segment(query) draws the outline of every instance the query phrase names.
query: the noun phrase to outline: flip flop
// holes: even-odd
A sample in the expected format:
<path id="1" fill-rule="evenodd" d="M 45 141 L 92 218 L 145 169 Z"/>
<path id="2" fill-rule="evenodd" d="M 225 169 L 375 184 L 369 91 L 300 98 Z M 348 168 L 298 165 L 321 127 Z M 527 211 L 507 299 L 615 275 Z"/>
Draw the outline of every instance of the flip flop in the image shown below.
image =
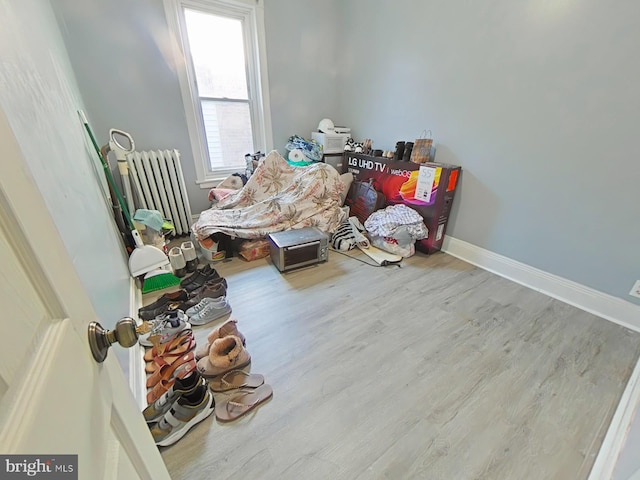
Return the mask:
<path id="1" fill-rule="evenodd" d="M 217 420 L 221 422 L 230 422 L 244 415 L 273 396 L 273 391 L 270 385 L 265 384 L 255 389 L 241 393 L 228 400 L 223 401 L 219 406 L 216 406 L 215 412 Z"/>
<path id="2" fill-rule="evenodd" d="M 260 386 L 264 383 L 264 377 L 260 374 L 251 374 L 247 373 L 242 370 L 233 370 L 228 372 L 218 379 L 211 380 L 209 385 L 213 392 L 224 392 L 235 389 L 244 388 L 256 388 Z"/>

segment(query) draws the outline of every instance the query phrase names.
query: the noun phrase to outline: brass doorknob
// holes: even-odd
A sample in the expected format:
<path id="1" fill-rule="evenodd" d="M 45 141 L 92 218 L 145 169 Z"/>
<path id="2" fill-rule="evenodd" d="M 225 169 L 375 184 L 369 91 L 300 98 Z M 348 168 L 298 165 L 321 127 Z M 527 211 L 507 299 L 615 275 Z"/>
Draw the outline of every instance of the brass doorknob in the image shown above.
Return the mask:
<path id="1" fill-rule="evenodd" d="M 136 344 L 138 340 L 139 335 L 148 331 L 148 323 L 146 322 L 139 326 L 136 325 L 136 320 L 130 317 L 126 317 L 119 320 L 113 330 L 105 330 L 99 322 L 90 322 L 88 329 L 88 337 L 90 348 L 95 360 L 100 364 L 106 359 L 109 347 L 113 344 L 117 342 L 123 347 L 128 348 Z"/>

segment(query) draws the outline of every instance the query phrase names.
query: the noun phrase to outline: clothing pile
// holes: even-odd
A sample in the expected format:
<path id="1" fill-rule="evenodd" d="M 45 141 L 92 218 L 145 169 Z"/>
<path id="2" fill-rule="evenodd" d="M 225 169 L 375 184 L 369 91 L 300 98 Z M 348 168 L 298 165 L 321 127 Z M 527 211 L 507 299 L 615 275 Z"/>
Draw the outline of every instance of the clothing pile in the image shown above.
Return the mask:
<path id="1" fill-rule="evenodd" d="M 309 141 L 298 135 L 294 135 L 289 138 L 285 147 L 287 151 L 291 152 L 295 151 L 300 153 L 301 157 L 296 162 L 289 157 L 289 162 L 296 166 L 305 166 L 313 162 L 321 162 L 323 155 L 322 146 L 313 140 Z"/>
<path id="2" fill-rule="evenodd" d="M 148 407 L 142 412 L 157 446 L 167 446 L 176 443 L 194 426 L 212 414 L 215 409 L 217 421 L 226 422 L 235 420 L 270 398 L 273 392 L 270 386 L 265 384 L 263 375 L 248 373 L 242 370 L 250 364 L 251 358 L 246 348 L 246 339 L 237 327 L 237 320 L 230 318 L 223 324 L 209 332 L 206 343 L 197 347 L 192 327 L 205 325 L 228 316 L 232 310 L 227 298 L 227 281 L 209 264 L 183 279 L 178 290 L 164 294 L 156 301 L 139 309 L 138 316 L 151 324 L 150 331 L 140 337 L 139 343 L 147 348 L 145 355 L 148 393 L 147 398 Z M 232 396 L 216 403 L 213 392 L 229 392 Z"/>
<path id="3" fill-rule="evenodd" d="M 382 210 L 378 210 L 370 215 L 364 223 L 364 227 L 370 235 L 371 245 L 406 258 L 412 256 L 415 252 L 415 241 L 428 237 L 428 230 L 423 221 L 423 217 L 414 210 L 402 204 L 388 206 Z"/>
<path id="4" fill-rule="evenodd" d="M 357 217 L 351 217 L 340 225 L 332 237 L 332 247 L 337 250 L 347 251 L 359 246 L 363 248 L 367 248 L 372 245 L 383 250 L 406 258 L 412 256 L 415 252 L 415 241 L 428 237 L 428 230 L 424 223 L 423 218 L 414 210 L 404 205 L 400 204 L 390 206 L 372 213 L 362 225 Z M 364 234 L 368 233 L 368 239 Z"/>

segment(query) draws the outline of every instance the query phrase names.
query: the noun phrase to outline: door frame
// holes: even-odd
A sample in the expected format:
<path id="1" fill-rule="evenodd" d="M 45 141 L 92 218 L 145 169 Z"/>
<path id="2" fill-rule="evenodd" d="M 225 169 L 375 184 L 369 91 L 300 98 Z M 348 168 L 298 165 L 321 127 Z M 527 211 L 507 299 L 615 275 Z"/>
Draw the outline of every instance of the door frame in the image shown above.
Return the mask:
<path id="1" fill-rule="evenodd" d="M 36 329 L 34 351 L 38 352 L 34 358 L 25 359 L 31 365 L 42 365 L 41 369 L 25 367 L 25 374 L 14 381 L 0 401 L 6 409 L 0 424 L 0 451 L 7 453 L 49 453 L 45 452 L 15 452 L 15 445 L 20 445 L 21 432 L 30 417 L 24 413 L 35 407 L 38 396 L 30 394 L 43 372 L 52 367 L 47 360 L 44 345 L 55 345 L 71 329 L 84 343 L 87 362 L 94 362 L 88 343 L 87 333 L 88 323 L 97 317 L 50 214 L 45 201 L 32 176 L 19 144 L 1 107 L 0 110 L 0 153 L 4 173 L 0 177 L 0 225 L 10 246 L 51 317 L 64 320 L 48 326 L 43 321 Z M 112 352 L 104 363 L 94 366 L 102 381 L 109 382 L 110 411 L 104 413 L 110 417 L 114 432 L 140 478 L 169 479 L 169 474 L 115 357 Z M 115 472 L 117 465 L 105 461 L 107 471 Z M 108 472 L 94 472 L 99 479 Z M 92 419 L 80 419 L 89 427 Z M 60 446 L 64 449 L 64 434 L 60 438 Z M 104 451 L 105 458 L 113 460 L 113 456 Z M 64 282 L 55 280 L 64 277 Z"/>

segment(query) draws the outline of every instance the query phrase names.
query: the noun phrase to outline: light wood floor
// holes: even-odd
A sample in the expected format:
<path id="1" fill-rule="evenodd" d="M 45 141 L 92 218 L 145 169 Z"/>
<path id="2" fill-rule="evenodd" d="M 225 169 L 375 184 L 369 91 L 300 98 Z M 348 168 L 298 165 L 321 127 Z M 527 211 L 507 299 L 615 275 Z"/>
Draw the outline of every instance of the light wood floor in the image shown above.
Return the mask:
<path id="1" fill-rule="evenodd" d="M 406 261 L 404 268 L 373 268 L 331 252 L 329 263 L 283 276 L 265 260 L 248 263 L 238 259 L 215 266 L 228 281 L 228 296 L 253 359 L 251 371 L 264 374 L 274 391 L 273 399 L 248 416 L 230 424 L 218 424 L 213 414 L 176 444 L 161 451 L 173 479 L 408 479 L 586 479 L 619 399 L 640 352 L 640 335 L 440 253 L 427 257 L 419 254 Z M 199 340 L 220 322 L 194 329 Z"/>

